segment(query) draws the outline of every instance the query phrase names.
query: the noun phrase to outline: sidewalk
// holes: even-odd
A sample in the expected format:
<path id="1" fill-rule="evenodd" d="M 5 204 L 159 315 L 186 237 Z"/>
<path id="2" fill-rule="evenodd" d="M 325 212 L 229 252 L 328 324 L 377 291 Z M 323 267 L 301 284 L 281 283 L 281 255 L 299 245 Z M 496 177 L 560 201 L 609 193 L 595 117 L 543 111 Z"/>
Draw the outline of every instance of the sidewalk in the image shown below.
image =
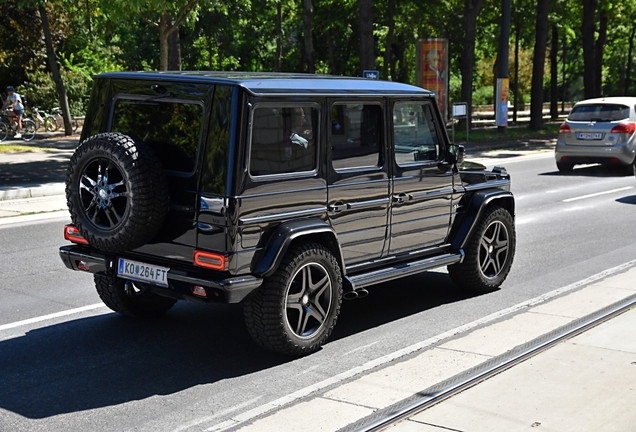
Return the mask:
<path id="1" fill-rule="evenodd" d="M 532 428 L 542 431 L 562 432 L 567 431 L 612 431 L 623 432 L 636 430 L 636 338 L 633 333 L 636 328 L 636 307 L 623 314 L 530 359 L 488 380 L 385 430 L 389 432 L 499 431 L 520 431 Z"/>
<path id="2" fill-rule="evenodd" d="M 355 431 L 407 406 L 426 395 L 430 395 L 481 370 L 487 369 L 510 354 L 619 302 L 636 300 L 636 260 L 587 280 L 554 291 L 404 349 L 400 352 L 377 359 L 307 388 L 239 414 L 209 429 L 211 431 L 271 432 L 281 430 L 279 425 L 287 425 L 286 430 L 321 431 Z M 540 427 L 547 431 L 629 431 L 636 422 L 636 342 L 633 330 L 636 326 L 636 311 L 634 309 L 581 335 L 561 343 L 411 418 L 385 430 L 393 432 L 494 431 L 506 432 Z"/>

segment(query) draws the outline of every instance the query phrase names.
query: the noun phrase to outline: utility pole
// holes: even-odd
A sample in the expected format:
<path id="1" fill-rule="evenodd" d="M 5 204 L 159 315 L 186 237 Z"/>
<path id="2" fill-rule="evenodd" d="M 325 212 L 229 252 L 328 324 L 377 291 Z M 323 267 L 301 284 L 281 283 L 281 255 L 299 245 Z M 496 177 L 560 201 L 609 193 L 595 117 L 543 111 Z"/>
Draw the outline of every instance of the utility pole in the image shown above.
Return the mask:
<path id="1" fill-rule="evenodd" d="M 499 112 L 496 112 L 496 118 L 505 117 L 505 121 L 498 121 L 498 131 L 504 133 L 507 131 L 507 108 L 508 96 L 507 98 L 509 71 L 509 50 L 511 11 L 511 0 L 501 0 L 501 26 L 499 43 L 498 64 L 498 78 L 503 80 L 497 80 L 496 85 L 500 85 L 504 84 L 506 88 L 498 88 L 497 93 L 498 99 L 495 104 L 495 109 L 499 108 Z M 502 93 L 506 91 L 505 100 L 505 107 L 502 108 Z"/>

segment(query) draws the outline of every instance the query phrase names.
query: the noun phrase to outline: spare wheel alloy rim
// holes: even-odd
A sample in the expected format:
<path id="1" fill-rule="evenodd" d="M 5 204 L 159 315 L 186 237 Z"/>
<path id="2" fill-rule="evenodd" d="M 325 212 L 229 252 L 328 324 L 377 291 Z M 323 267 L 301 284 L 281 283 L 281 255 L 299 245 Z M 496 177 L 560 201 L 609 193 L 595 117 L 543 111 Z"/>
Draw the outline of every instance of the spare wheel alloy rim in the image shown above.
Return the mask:
<path id="1" fill-rule="evenodd" d="M 113 161 L 107 158 L 99 158 L 91 161 L 85 166 L 79 182 L 79 194 L 82 213 L 96 227 L 103 230 L 113 230 L 121 224 L 129 207 L 130 195 L 123 173 Z"/>

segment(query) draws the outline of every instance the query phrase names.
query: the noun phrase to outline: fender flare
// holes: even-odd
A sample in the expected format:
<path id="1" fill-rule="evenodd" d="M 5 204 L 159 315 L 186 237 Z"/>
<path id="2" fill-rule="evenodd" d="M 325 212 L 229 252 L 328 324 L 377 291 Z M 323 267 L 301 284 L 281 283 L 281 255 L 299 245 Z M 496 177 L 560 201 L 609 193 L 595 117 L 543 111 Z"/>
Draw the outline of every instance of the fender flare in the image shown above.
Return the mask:
<path id="1" fill-rule="evenodd" d="M 294 240 L 304 236 L 321 237 L 322 243 L 326 240 L 328 244 L 327 245 L 334 253 L 341 266 L 343 277 L 346 276 L 342 258 L 342 254 L 336 233 L 328 222 L 320 219 L 303 219 L 283 223 L 276 227 L 262 250 L 253 257 L 252 264 L 252 273 L 259 277 L 267 277 L 272 275 L 277 269 L 291 244 Z"/>
<path id="2" fill-rule="evenodd" d="M 476 191 L 471 195 L 466 204 L 465 202 L 466 209 L 462 217 L 457 218 L 451 228 L 450 235 L 452 250 L 459 250 L 464 248 L 468 240 L 472 234 L 482 214 L 489 204 L 496 202 L 509 211 L 514 219 L 515 215 L 515 203 L 513 193 L 507 190 L 495 189 L 487 189 Z"/>

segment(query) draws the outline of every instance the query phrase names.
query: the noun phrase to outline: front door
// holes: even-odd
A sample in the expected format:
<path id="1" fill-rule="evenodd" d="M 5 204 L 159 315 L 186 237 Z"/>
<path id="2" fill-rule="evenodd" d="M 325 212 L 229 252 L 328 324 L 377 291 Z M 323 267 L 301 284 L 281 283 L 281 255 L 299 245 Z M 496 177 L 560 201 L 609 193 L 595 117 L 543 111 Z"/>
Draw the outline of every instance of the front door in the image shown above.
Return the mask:
<path id="1" fill-rule="evenodd" d="M 382 98 L 376 101 L 354 102 L 330 100 L 327 111 L 330 115 L 328 142 L 328 210 L 331 223 L 338 236 L 346 266 L 371 259 L 379 258 L 386 253 L 385 248 L 387 232 L 390 184 L 386 156 L 384 109 Z"/>
<path id="2" fill-rule="evenodd" d="M 434 100 L 413 102 L 401 101 L 393 103 L 393 122 L 392 126 L 393 144 L 392 160 L 393 168 L 393 182 L 391 216 L 390 254 L 394 255 L 444 244 L 449 230 L 453 189 L 453 174 L 448 164 L 443 164 L 448 150 L 442 137 L 441 121 L 433 104 Z"/>

